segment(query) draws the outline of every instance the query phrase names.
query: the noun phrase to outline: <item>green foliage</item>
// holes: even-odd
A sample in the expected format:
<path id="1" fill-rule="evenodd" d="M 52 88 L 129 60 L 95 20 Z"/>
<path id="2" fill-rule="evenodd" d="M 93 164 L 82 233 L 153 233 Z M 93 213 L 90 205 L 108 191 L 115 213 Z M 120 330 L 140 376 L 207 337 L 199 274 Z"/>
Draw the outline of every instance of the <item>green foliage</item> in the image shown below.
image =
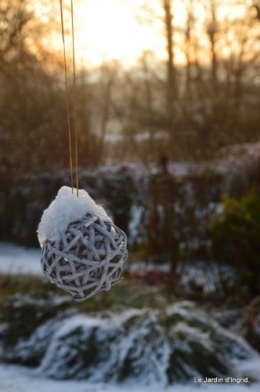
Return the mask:
<path id="1" fill-rule="evenodd" d="M 229 264 L 237 267 L 242 281 L 250 286 L 254 290 L 260 291 L 260 277 L 257 272 L 260 266 L 260 196 L 258 192 L 253 191 L 239 200 L 235 200 L 227 197 L 223 197 L 223 212 L 213 219 L 211 226 L 212 250 L 213 257 L 217 262 Z"/>

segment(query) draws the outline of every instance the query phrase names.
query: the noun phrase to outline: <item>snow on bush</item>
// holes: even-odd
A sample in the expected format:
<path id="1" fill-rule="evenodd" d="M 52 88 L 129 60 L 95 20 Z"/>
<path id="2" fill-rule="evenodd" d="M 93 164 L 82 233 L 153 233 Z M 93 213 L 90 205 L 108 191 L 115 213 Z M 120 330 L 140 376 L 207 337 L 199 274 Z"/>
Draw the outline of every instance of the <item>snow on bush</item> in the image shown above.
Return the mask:
<path id="1" fill-rule="evenodd" d="M 2 360 L 5 361 L 37 366 L 40 374 L 57 379 L 87 379 L 93 382 L 117 382 L 142 385 L 166 385 L 176 382 L 185 382 L 196 376 L 200 377 L 214 377 L 224 375 L 240 376 L 237 364 L 258 357 L 254 350 L 242 339 L 224 329 L 189 302 L 180 302 L 160 310 L 142 309 L 144 310 L 130 309 L 120 312 L 102 312 L 91 315 L 80 314 L 74 309 L 64 309 L 65 302 L 52 300 L 49 313 L 47 312 L 48 306 L 44 306 L 44 301 L 50 305 L 50 298 L 33 300 L 26 297 L 8 299 L 8 311 L 2 313 L 0 328 L 0 343 L 2 347 Z M 16 334 L 10 334 L 15 322 L 24 316 L 24 305 L 30 314 L 28 323 L 34 327 Z M 45 311 L 45 318 L 41 317 Z M 34 316 L 38 321 L 34 322 Z M 42 314 L 40 308 L 44 309 Z"/>

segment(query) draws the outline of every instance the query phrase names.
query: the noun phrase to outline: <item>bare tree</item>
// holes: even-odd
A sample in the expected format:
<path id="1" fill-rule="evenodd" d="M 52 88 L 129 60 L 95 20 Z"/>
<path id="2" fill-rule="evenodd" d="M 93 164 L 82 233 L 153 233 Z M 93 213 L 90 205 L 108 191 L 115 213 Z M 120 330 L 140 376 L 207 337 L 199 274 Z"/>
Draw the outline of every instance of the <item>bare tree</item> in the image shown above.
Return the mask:
<path id="1" fill-rule="evenodd" d="M 0 164 L 4 167 L 16 170 L 39 170 L 43 168 L 55 166 L 68 167 L 68 142 L 66 112 L 66 97 L 64 89 L 64 74 L 63 63 L 59 57 L 59 52 L 53 52 L 47 47 L 49 26 L 51 22 L 52 32 L 60 35 L 60 14 L 56 11 L 55 16 L 50 12 L 50 20 L 44 17 L 45 7 L 51 12 L 53 6 L 53 2 L 46 0 L 13 0 L 7 1 L 0 2 L 0 32 L 1 36 L 0 45 L 0 147 L 1 151 Z M 80 109 L 81 117 L 79 122 L 85 131 L 89 129 L 87 112 Z M 84 156 L 84 146 L 86 146 L 86 135 L 81 132 L 79 136 L 79 153 Z"/>

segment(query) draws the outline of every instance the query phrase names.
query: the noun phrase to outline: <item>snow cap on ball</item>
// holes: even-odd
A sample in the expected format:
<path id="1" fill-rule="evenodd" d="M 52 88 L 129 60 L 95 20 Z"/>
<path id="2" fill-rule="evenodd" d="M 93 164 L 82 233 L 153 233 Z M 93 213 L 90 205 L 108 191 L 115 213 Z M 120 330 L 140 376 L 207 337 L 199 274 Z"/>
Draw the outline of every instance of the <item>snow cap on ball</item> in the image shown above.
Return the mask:
<path id="1" fill-rule="evenodd" d="M 41 248 L 45 240 L 55 241 L 59 236 L 62 231 L 66 230 L 69 224 L 83 218 L 87 213 L 99 217 L 105 221 L 111 221 L 103 208 L 95 203 L 95 202 L 89 195 L 87 191 L 80 189 L 77 197 L 77 192 L 74 187 L 72 194 L 72 188 L 65 186 L 63 186 L 59 191 L 55 199 L 44 212 L 38 228 L 38 237 Z"/>

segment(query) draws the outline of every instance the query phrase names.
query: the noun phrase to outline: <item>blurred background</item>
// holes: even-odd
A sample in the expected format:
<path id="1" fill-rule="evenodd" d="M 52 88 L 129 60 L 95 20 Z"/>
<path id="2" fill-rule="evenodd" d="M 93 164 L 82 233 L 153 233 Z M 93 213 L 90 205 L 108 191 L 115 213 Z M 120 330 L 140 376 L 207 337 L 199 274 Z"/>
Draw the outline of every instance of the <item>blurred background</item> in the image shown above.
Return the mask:
<path id="1" fill-rule="evenodd" d="M 59 1 L 46 0 L 2 0 L 0 6 L 0 285 L 0 361 L 5 364 L 22 364 L 47 377 L 58 379 L 86 379 L 90 382 L 151 386 L 158 392 L 172 383 L 186 383 L 183 391 L 193 391 L 195 377 L 247 377 L 259 391 L 260 310 L 260 3 L 249 0 L 94 0 L 77 0 L 74 5 L 77 78 L 77 98 L 79 183 L 108 213 L 128 237 L 129 257 L 122 282 L 108 293 L 102 293 L 79 305 L 49 284 L 41 274 L 37 228 L 43 212 L 54 198 L 62 185 L 70 185 L 68 132 Z M 65 38 L 69 78 L 68 82 L 72 109 L 73 89 L 70 2 L 64 1 Z M 6 392 L 9 381 L 3 377 L 0 386 Z M 11 366 L 10 379 L 21 370 Z M 13 384 L 11 391 L 24 391 Z M 233 383 L 218 381 L 229 388 Z M 236 388 L 242 391 L 245 380 Z M 75 388 L 85 388 L 79 382 Z"/>

